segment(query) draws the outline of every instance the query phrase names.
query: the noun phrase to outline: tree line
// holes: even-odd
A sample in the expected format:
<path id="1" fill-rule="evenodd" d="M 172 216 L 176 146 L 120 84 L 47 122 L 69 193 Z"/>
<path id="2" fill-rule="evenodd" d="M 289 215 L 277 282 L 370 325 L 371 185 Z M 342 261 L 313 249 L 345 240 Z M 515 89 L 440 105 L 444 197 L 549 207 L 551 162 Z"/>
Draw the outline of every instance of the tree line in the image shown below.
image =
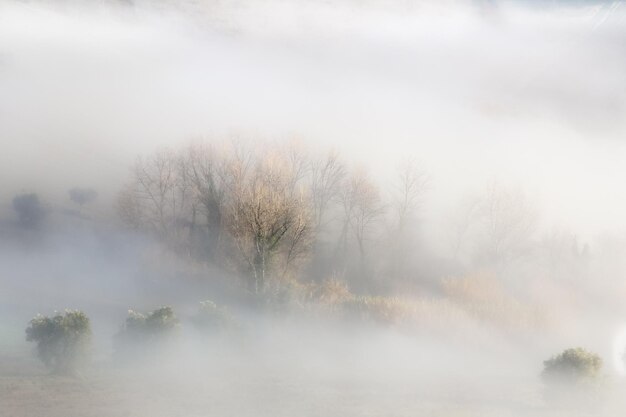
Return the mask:
<path id="1" fill-rule="evenodd" d="M 408 239 L 410 226 L 427 182 L 426 174 L 414 163 L 406 163 L 399 171 L 393 193 L 384 194 L 365 169 L 351 169 L 337 152 L 313 153 L 296 143 L 268 143 L 252 145 L 239 142 L 230 142 L 223 144 L 193 144 L 175 150 L 166 149 L 136 160 L 129 183 L 120 195 L 118 208 L 122 219 L 133 228 L 155 235 L 180 253 L 236 271 L 244 278 L 252 291 L 258 293 L 285 282 L 301 279 L 319 280 L 338 275 L 346 279 L 358 275 L 361 281 L 374 277 L 377 268 L 386 268 L 400 275 L 407 253 L 392 250 L 380 251 L 380 243 L 386 239 L 389 247 L 398 248 L 397 242 Z"/>
<path id="2" fill-rule="evenodd" d="M 336 151 L 314 151 L 296 142 L 276 142 L 254 143 L 234 140 L 219 143 L 193 143 L 173 149 L 163 149 L 135 160 L 127 185 L 119 194 L 117 209 L 125 227 L 152 236 L 180 255 L 236 273 L 254 294 L 285 289 L 290 285 L 331 280 L 345 282 L 354 293 L 384 295 L 426 286 L 437 292 L 442 277 L 463 275 L 470 271 L 491 270 L 500 275 L 499 267 L 521 261 L 534 263 L 551 275 L 584 276 L 589 256 L 589 246 L 579 244 L 575 234 L 564 232 L 537 234 L 537 213 L 521 191 L 494 184 L 450 207 L 437 207 L 427 224 L 420 210 L 431 187 L 430 177 L 411 159 L 396 165 L 394 176 L 383 183 L 380 173 L 347 163 Z M 90 209 L 99 194 L 94 189 L 76 187 L 68 190 L 68 196 L 77 209 L 53 209 L 35 193 L 18 194 L 12 201 L 18 226 L 26 230 L 44 230 L 52 212 L 90 219 Z M 433 226 L 432 220 L 442 221 L 427 239 L 421 233 L 423 226 Z M 438 254 L 431 248 L 441 244 Z"/>

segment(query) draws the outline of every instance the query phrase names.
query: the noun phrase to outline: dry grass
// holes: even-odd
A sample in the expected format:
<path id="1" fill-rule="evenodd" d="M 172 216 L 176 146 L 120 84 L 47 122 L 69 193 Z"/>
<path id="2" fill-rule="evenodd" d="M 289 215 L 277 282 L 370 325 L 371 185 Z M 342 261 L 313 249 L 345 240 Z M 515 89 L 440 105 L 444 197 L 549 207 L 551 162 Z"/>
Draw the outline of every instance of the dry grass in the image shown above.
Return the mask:
<path id="1" fill-rule="evenodd" d="M 442 284 L 445 296 L 452 302 L 457 305 L 473 317 L 485 323 L 510 331 L 543 329 L 550 325 L 550 318 L 547 310 L 543 305 L 524 303 L 517 299 L 507 292 L 501 280 L 489 273 L 469 275 L 461 278 L 452 278 L 444 280 Z"/>
<path id="2" fill-rule="evenodd" d="M 548 310 L 541 305 L 525 303 L 508 294 L 503 284 L 496 277 L 486 274 L 477 274 L 459 278 L 447 279 L 442 282 L 443 296 L 427 296 L 396 297 L 357 295 L 351 293 L 345 283 L 339 280 L 331 279 L 321 284 L 300 287 L 302 306 L 315 313 L 389 326 L 402 326 L 442 334 L 474 331 L 478 327 L 490 327 L 509 334 L 522 332 L 544 330 L 552 324 Z"/>

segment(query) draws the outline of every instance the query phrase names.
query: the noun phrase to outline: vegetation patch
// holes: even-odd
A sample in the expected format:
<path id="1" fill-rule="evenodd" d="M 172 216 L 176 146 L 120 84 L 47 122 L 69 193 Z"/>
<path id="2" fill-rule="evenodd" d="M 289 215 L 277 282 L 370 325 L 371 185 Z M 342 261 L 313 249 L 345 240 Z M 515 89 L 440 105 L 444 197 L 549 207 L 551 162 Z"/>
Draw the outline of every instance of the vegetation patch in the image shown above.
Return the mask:
<path id="1" fill-rule="evenodd" d="M 233 331 L 241 325 L 239 323 L 226 307 L 221 307 L 212 301 L 208 300 L 206 301 L 200 302 L 200 307 L 198 312 L 192 319 L 193 324 L 201 331 L 211 334 L 215 334 Z"/>
<path id="2" fill-rule="evenodd" d="M 73 310 L 67 310 L 62 314 L 57 314 L 52 317 L 38 315 L 33 318 L 26 330 L 26 341 L 37 343 L 37 352 L 39 357 L 45 365 L 55 373 L 64 374 L 74 374 L 87 357 L 91 338 L 90 320 L 83 311 Z"/>
<path id="3" fill-rule="evenodd" d="M 545 399 L 549 402 L 554 403 L 576 405 L 583 403 L 595 403 L 599 399 L 604 383 L 601 373 L 603 362 L 600 356 L 582 348 L 578 347 L 568 349 L 544 362 L 544 368 L 541 376 L 545 384 Z"/>
<path id="4" fill-rule="evenodd" d="M 128 316 L 123 326 L 120 331 L 116 336 L 116 346 L 118 353 L 138 353 L 152 350 L 164 344 L 175 336 L 179 327 L 179 321 L 172 308 L 168 306 L 163 306 L 147 314 L 140 313 L 132 310 L 128 310 Z"/>

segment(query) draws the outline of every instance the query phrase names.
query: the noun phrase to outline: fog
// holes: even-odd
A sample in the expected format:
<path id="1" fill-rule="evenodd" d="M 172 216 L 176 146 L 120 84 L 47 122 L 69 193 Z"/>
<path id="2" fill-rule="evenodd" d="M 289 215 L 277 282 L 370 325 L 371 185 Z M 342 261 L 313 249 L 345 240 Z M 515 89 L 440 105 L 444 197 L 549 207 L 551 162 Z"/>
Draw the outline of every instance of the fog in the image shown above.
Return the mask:
<path id="1" fill-rule="evenodd" d="M 48 1 L 0 1 L 0 387 L 0 407 L 11 416 L 157 416 L 268 415 L 354 416 L 617 415 L 624 412 L 626 256 L 625 196 L 626 161 L 626 6 L 620 1 L 548 1 L 380 0 L 212 1 L 208 0 Z M 52 316 L 67 309 L 81 310 L 89 317 L 92 337 L 81 371 L 62 376 L 39 361 L 35 345 L 26 341 L 24 331 L 35 314 Z M 554 400 L 542 372 L 547 359 L 576 346 L 598 354 L 604 363 L 595 380 L 581 383 L 585 394 Z M 133 317 L 150 322 L 150 312 L 169 305 L 175 314 L 165 335 L 133 335 Z"/>

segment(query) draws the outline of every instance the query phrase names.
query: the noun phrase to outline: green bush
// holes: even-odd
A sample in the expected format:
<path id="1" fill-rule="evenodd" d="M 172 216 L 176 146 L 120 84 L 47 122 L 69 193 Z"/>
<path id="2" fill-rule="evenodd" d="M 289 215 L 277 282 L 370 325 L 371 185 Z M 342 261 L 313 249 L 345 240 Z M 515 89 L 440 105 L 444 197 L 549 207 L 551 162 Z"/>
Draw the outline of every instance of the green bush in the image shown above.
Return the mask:
<path id="1" fill-rule="evenodd" d="M 38 355 L 45 365 L 55 373 L 68 374 L 75 373 L 80 364 L 86 359 L 89 348 L 91 336 L 90 320 L 82 311 L 72 310 L 67 310 L 62 314 L 57 314 L 52 317 L 37 315 L 31 320 L 26 332 L 26 340 L 30 342 L 36 342 Z"/>
<path id="2" fill-rule="evenodd" d="M 139 347 L 143 348 L 147 348 L 151 346 L 157 346 L 169 339 L 175 334 L 179 326 L 179 322 L 172 308 L 167 306 L 156 309 L 148 314 L 144 314 L 131 310 L 128 311 L 128 316 L 120 331 L 116 336 L 116 343 L 118 351 L 131 350 Z"/>
<path id="3" fill-rule="evenodd" d="M 598 378 L 603 364 L 601 358 L 596 354 L 579 347 L 565 350 L 560 354 L 544 361 L 544 368 L 542 376 L 546 382 L 553 383 L 577 383 L 594 380 Z"/>
<path id="4" fill-rule="evenodd" d="M 603 362 L 599 355 L 578 347 L 565 350 L 560 354 L 544 361 L 544 369 L 542 373 L 542 377 L 546 385 L 544 395 L 545 399 L 549 402 L 572 407 L 577 407 L 583 405 L 597 405 L 603 394 L 604 382 L 601 373 Z"/>

